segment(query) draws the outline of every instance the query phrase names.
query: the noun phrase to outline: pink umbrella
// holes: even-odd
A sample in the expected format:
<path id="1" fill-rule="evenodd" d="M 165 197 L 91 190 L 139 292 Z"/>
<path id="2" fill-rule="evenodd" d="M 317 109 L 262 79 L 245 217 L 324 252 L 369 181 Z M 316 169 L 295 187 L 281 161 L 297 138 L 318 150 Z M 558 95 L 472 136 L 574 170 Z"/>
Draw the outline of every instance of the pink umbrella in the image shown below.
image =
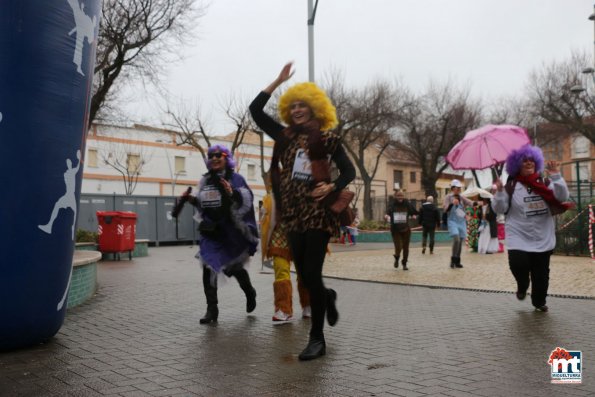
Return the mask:
<path id="1" fill-rule="evenodd" d="M 453 147 L 445 158 L 454 170 L 479 170 L 488 168 L 504 162 L 510 152 L 530 143 L 530 139 L 525 129 L 512 125 L 487 125 L 478 129 L 467 132 L 464 138 Z"/>

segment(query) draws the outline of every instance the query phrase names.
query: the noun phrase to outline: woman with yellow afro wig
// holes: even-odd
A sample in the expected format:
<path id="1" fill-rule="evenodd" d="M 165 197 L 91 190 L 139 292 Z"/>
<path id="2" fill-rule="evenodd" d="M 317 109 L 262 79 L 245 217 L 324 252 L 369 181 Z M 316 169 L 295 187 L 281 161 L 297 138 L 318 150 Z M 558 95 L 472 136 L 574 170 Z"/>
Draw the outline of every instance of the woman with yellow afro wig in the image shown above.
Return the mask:
<path id="1" fill-rule="evenodd" d="M 305 82 L 296 84 L 288 89 L 279 100 L 278 109 L 281 119 L 287 124 L 292 124 L 291 105 L 296 102 L 301 101 L 307 104 L 312 112 L 312 117 L 320 122 L 320 129 L 323 131 L 328 131 L 333 129 L 337 126 L 338 122 L 336 114 L 336 109 L 324 91 L 315 84 L 311 82 Z"/>
<path id="2" fill-rule="evenodd" d="M 326 345 L 323 332 L 325 315 L 330 326 L 337 324 L 339 314 L 336 307 L 337 292 L 325 287 L 322 278 L 322 271 L 327 245 L 332 235 L 339 235 L 339 216 L 330 210 L 324 199 L 335 192 L 344 189 L 355 178 L 355 170 L 342 145 L 338 136 L 331 131 L 337 124 L 336 110 L 324 91 L 312 83 L 302 83 L 292 86 L 281 96 L 278 107 L 281 119 L 287 126 L 282 125 L 263 111 L 273 91 L 293 76 L 292 64 L 288 63 L 282 69 L 277 78 L 254 99 L 249 108 L 255 123 L 275 141 L 270 171 L 273 192 L 282 223 L 286 228 L 292 258 L 299 276 L 309 293 L 312 318 L 308 344 L 299 355 L 299 360 L 311 360 L 326 354 Z M 331 180 L 329 157 L 339 170 L 339 175 L 335 180 Z"/>

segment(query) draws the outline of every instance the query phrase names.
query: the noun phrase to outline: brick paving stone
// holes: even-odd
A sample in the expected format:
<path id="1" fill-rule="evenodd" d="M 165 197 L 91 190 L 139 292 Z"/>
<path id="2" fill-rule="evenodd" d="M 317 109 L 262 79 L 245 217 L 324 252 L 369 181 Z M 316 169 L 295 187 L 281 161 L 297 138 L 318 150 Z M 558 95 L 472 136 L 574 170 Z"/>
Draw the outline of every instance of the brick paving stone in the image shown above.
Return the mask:
<path id="1" fill-rule="evenodd" d="M 541 396 L 554 395 L 595 396 L 595 366 L 583 368 L 584 383 L 580 385 L 554 385 L 550 384 L 547 354 L 557 346 L 581 350 L 586 361 L 595 356 L 595 341 L 593 337 L 595 300 L 548 297 L 549 313 L 534 313 L 528 301 L 519 302 L 510 293 L 493 293 L 327 278 L 324 283 L 337 290 L 340 320 L 336 327 L 326 327 L 327 356 L 311 362 L 298 362 L 297 355 L 307 343 L 309 322 L 300 319 L 282 326 L 273 326 L 270 319 L 273 311 L 272 275 L 269 269 L 261 273 L 258 257 L 253 262 L 250 273 L 258 293 L 256 310 L 251 314 L 245 314 L 245 298 L 234 279 L 219 289 L 220 315 L 218 324 L 203 326 L 197 322 L 205 310 L 200 268 L 193 258 L 195 247 L 162 247 L 150 249 L 150 256 L 129 261 L 100 263 L 98 271 L 99 289 L 96 296 L 85 304 L 69 310 L 63 328 L 49 343 L 18 351 L 0 353 L 0 396 L 106 395 L 131 396 L 171 395 L 188 396 L 428 396 Z M 421 262 L 427 258 L 416 258 L 409 281 L 431 274 L 434 284 L 445 274 L 447 281 L 476 280 L 484 269 L 467 254 L 464 272 L 450 273 L 430 260 L 425 271 Z M 350 269 L 361 267 L 362 261 L 384 255 L 382 250 L 364 254 L 333 252 L 327 269 L 333 271 L 334 261 L 343 262 L 344 277 L 350 278 Z M 579 282 L 583 287 L 593 283 L 593 278 Z M 386 269 L 389 279 L 396 276 L 392 269 Z M 396 282 L 407 281 L 401 271 Z M 294 310 L 299 311 L 296 292 Z"/>

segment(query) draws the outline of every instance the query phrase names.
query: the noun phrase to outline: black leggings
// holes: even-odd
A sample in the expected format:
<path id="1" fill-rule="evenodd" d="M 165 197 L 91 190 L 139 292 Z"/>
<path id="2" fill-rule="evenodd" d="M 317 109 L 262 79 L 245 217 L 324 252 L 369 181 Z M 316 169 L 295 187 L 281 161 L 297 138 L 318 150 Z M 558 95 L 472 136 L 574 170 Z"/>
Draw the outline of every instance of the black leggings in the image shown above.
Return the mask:
<path id="1" fill-rule="evenodd" d="M 525 293 L 531 280 L 531 296 L 532 304 L 536 307 L 540 307 L 546 304 L 546 298 L 549 284 L 550 258 L 552 251 L 542 252 L 529 252 L 518 250 L 508 250 L 509 266 L 517 282 L 518 290 Z"/>
<path id="2" fill-rule="evenodd" d="M 295 266 L 298 273 L 304 285 L 309 290 L 312 315 L 310 337 L 318 338 L 323 337 L 324 320 L 326 309 L 327 292 L 322 279 L 322 268 L 325 258 L 327 245 L 330 238 L 330 234 L 321 230 L 310 229 L 302 233 L 290 232 L 288 237 Z"/>

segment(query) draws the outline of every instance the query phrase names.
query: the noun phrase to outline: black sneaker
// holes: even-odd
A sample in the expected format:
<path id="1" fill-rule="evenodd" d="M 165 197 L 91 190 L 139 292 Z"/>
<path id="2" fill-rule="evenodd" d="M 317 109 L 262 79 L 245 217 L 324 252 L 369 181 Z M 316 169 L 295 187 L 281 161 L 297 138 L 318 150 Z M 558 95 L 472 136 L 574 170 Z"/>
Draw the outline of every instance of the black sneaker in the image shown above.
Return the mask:
<path id="1" fill-rule="evenodd" d="M 544 306 L 537 307 L 536 306 L 535 311 L 540 312 L 548 312 L 549 309 L 548 308 L 546 305 L 542 305 Z"/>
<path id="2" fill-rule="evenodd" d="M 525 299 L 526 298 L 526 294 L 527 294 L 525 290 L 525 292 L 517 291 L 516 294 L 517 299 L 521 301 Z"/>

